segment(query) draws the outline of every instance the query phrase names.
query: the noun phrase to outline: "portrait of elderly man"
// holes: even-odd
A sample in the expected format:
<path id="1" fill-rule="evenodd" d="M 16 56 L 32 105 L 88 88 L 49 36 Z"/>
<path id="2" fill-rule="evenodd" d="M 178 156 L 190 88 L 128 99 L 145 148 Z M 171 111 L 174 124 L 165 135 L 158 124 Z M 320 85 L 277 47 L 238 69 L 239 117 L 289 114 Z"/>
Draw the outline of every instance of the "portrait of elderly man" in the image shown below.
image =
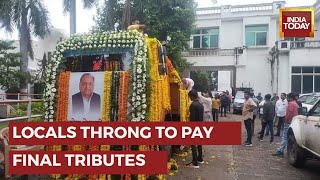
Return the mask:
<path id="1" fill-rule="evenodd" d="M 81 77 L 79 83 L 79 91 L 81 91 L 77 93 L 72 96 L 72 117 L 77 120 L 98 120 L 100 119 L 101 111 L 101 99 L 99 94 L 95 93 L 94 92 L 95 79 L 94 76 L 89 73 L 84 73 Z"/>

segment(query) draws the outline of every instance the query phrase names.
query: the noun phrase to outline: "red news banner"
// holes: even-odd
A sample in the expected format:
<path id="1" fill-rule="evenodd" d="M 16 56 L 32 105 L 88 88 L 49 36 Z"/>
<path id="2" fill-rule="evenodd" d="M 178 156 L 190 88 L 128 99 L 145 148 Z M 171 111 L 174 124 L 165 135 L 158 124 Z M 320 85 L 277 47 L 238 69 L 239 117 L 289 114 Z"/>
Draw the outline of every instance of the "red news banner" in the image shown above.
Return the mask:
<path id="1" fill-rule="evenodd" d="M 9 124 L 10 140 L 10 145 L 180 145 L 241 145 L 241 122 L 190 122 L 186 123 L 176 122 L 163 122 L 159 123 L 139 122 L 126 123 L 114 122 L 109 123 L 103 122 L 46 122 L 42 123 L 38 122 L 13 122 Z M 168 156 L 166 151 L 133 151 L 83 152 L 79 151 L 75 152 L 67 151 L 11 151 L 9 155 L 10 165 L 9 170 L 11 174 L 69 174 L 67 173 L 79 174 L 167 174 L 167 160 Z"/>

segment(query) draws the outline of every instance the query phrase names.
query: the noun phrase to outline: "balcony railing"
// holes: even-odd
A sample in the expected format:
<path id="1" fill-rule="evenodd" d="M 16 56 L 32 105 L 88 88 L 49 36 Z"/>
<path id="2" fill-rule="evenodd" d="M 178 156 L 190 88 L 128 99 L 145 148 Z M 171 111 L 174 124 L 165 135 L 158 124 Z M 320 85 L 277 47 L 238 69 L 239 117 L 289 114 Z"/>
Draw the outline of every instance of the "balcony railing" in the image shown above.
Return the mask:
<path id="1" fill-rule="evenodd" d="M 320 41 L 291 41 L 290 44 L 291 49 L 295 49 L 310 48 L 320 48 Z"/>
<path id="2" fill-rule="evenodd" d="M 183 56 L 186 57 L 191 57 L 208 56 L 234 56 L 235 52 L 235 50 L 233 49 L 210 49 L 206 50 L 202 49 L 191 49 L 188 51 L 183 52 Z"/>
<path id="3" fill-rule="evenodd" d="M 267 5 L 260 5 L 250 6 L 238 7 L 236 6 L 231 8 L 231 12 L 233 13 L 238 12 L 243 12 L 258 11 L 268 11 L 273 10 L 273 6 L 269 4 Z"/>
<path id="4" fill-rule="evenodd" d="M 197 8 L 196 14 L 199 15 L 216 14 L 220 14 L 221 13 L 221 9 L 219 8 L 199 8 L 198 10 Z"/>
<path id="5" fill-rule="evenodd" d="M 198 8 L 196 12 L 197 15 L 204 15 L 215 14 L 219 14 L 223 11 L 220 9 L 230 9 L 229 12 L 233 13 L 249 12 L 262 11 L 272 11 L 273 9 L 273 3 L 265 3 L 261 4 L 257 4 L 243 5 L 225 6 L 217 7 L 201 8 Z M 228 11 L 229 10 L 225 11 L 223 12 L 228 12 Z"/>

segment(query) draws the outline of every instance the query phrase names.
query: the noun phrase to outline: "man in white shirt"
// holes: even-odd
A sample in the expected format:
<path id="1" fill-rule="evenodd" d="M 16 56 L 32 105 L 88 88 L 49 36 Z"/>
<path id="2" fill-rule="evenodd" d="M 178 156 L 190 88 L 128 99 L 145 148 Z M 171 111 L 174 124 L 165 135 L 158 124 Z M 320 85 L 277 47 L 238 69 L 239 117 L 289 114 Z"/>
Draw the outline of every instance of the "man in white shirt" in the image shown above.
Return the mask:
<path id="1" fill-rule="evenodd" d="M 281 129 L 283 125 L 286 114 L 286 112 L 288 105 L 288 101 L 286 99 L 286 95 L 285 93 L 281 93 L 281 97 L 276 103 L 276 115 L 278 119 L 277 127 L 277 131 L 275 135 L 276 136 L 280 136 Z"/>
<path id="2" fill-rule="evenodd" d="M 209 96 L 208 92 L 202 94 L 200 93 L 199 92 L 198 98 L 199 102 L 204 106 L 204 113 L 203 118 L 205 123 L 206 122 L 213 121 L 212 110 L 212 100 Z"/>
<path id="3" fill-rule="evenodd" d="M 192 79 L 188 78 L 184 78 L 182 79 L 183 87 L 184 89 L 190 91 L 192 90 L 194 85 L 194 81 Z"/>

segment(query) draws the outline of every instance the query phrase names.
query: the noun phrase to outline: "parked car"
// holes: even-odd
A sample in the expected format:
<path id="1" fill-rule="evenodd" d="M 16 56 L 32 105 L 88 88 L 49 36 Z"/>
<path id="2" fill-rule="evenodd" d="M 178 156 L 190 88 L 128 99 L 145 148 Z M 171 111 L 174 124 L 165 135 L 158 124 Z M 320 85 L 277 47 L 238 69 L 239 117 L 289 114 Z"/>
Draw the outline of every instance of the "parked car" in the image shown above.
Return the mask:
<path id="1" fill-rule="evenodd" d="M 308 93 L 306 94 L 301 94 L 299 97 L 298 102 L 302 103 L 306 103 L 304 102 L 308 101 L 314 97 L 312 96 L 319 95 L 320 95 L 320 93 Z"/>
<path id="2" fill-rule="evenodd" d="M 234 114 L 241 113 L 243 108 L 243 106 L 245 99 L 244 95 L 244 91 L 237 91 L 237 92 L 234 99 L 233 104 L 233 112 Z"/>
<path id="3" fill-rule="evenodd" d="M 302 103 L 302 107 L 307 107 L 308 112 L 313 106 L 314 106 L 318 99 L 320 99 L 320 93 L 316 94 L 314 94 L 310 96 L 309 95 L 305 102 Z"/>
<path id="4" fill-rule="evenodd" d="M 288 160 L 290 164 L 297 167 L 301 167 L 305 164 L 306 160 L 311 158 L 320 160 L 320 143 L 319 139 L 320 135 L 320 99 L 318 99 L 314 106 L 308 111 L 306 106 L 302 108 L 302 115 L 297 115 L 299 116 L 294 117 L 288 131 L 288 143 L 287 147 L 288 155 Z"/>

